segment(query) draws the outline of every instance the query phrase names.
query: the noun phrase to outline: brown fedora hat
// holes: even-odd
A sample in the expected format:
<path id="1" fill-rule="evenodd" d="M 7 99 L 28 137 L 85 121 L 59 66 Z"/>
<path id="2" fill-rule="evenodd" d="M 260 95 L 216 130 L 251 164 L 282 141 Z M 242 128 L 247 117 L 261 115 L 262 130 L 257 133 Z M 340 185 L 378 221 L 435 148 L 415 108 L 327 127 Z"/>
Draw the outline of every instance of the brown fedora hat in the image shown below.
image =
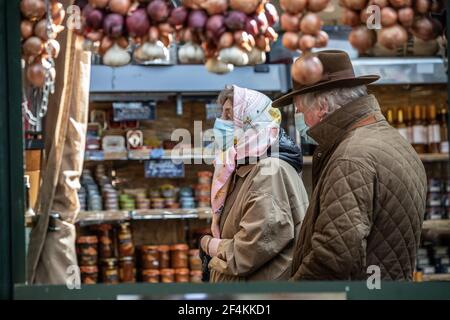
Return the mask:
<path id="1" fill-rule="evenodd" d="M 293 97 L 299 95 L 312 92 L 337 88 L 342 87 L 350 87 L 368 84 L 377 81 L 380 77 L 377 75 L 367 75 L 356 77 L 353 68 L 350 58 L 345 51 L 335 50 L 323 50 L 311 54 L 315 56 L 323 63 L 323 72 L 322 79 L 318 82 L 310 86 L 303 85 L 293 80 L 293 90 L 287 94 L 281 97 L 273 102 L 273 107 L 282 107 L 293 103 Z"/>

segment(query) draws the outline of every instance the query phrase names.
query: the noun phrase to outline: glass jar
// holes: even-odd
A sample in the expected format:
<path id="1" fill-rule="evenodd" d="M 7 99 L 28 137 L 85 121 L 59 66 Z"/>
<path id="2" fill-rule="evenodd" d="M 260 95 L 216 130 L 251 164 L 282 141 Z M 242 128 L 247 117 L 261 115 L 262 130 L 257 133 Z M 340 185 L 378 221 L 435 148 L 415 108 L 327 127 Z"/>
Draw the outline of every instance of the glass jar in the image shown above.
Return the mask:
<path id="1" fill-rule="evenodd" d="M 119 278 L 120 282 L 130 283 L 134 283 L 136 280 L 136 272 L 135 265 L 133 257 L 123 257 L 120 259 L 119 266 Z"/>
<path id="2" fill-rule="evenodd" d="M 202 262 L 199 255 L 199 250 L 197 249 L 191 249 L 193 250 L 189 250 L 189 261 L 190 269 L 193 270 L 202 270 Z"/>
<path id="3" fill-rule="evenodd" d="M 122 257 L 129 257 L 134 255 L 134 247 L 132 239 L 132 236 L 129 223 L 124 223 L 120 225 L 120 231 L 118 235 L 119 245 L 119 256 Z"/>
<path id="4" fill-rule="evenodd" d="M 142 247 L 141 245 L 141 267 L 144 269 L 154 269 L 158 270 L 160 267 L 160 253 L 158 250 L 158 246 L 147 245 L 143 245 Z"/>
<path id="5" fill-rule="evenodd" d="M 190 270 L 186 268 L 181 268 L 183 269 L 176 269 L 175 272 L 175 282 L 180 283 L 185 283 L 189 282 L 190 278 Z"/>
<path id="6" fill-rule="evenodd" d="M 102 260 L 101 275 L 102 282 L 106 284 L 115 284 L 119 283 L 118 263 L 116 258 L 109 258 L 111 259 L 106 259 Z"/>
<path id="7" fill-rule="evenodd" d="M 166 269 L 170 268 L 170 246 L 166 245 L 161 245 L 157 247 L 160 254 L 160 268 L 162 269 Z"/>
<path id="8" fill-rule="evenodd" d="M 101 225 L 98 227 L 99 233 L 99 248 L 98 246 L 99 253 L 99 257 L 102 259 L 108 259 L 113 257 L 114 255 L 112 236 L 111 231 L 112 233 L 112 226 L 107 224 L 103 224 L 105 225 Z"/>
<path id="9" fill-rule="evenodd" d="M 96 266 L 98 259 L 98 253 L 97 248 L 98 240 L 96 236 L 80 236 L 77 240 L 77 244 L 78 262 L 80 266 Z"/>
<path id="10" fill-rule="evenodd" d="M 96 284 L 98 281 L 98 267 L 96 266 L 81 266 L 80 269 L 81 280 L 83 284 Z"/>
<path id="11" fill-rule="evenodd" d="M 148 269 L 146 270 L 142 270 L 142 282 L 149 283 L 159 283 L 160 281 L 160 270 Z"/>
<path id="12" fill-rule="evenodd" d="M 202 271 L 200 270 L 192 270 L 190 273 L 190 282 L 195 283 L 202 283 Z"/>
<path id="13" fill-rule="evenodd" d="M 175 280 L 175 270 L 173 269 L 162 269 L 160 272 L 161 278 L 161 282 L 164 283 L 173 283 Z"/>
<path id="14" fill-rule="evenodd" d="M 212 172 L 208 171 L 199 171 L 198 174 L 198 183 L 201 184 L 210 185 L 211 183 Z"/>
<path id="15" fill-rule="evenodd" d="M 172 268 L 177 269 L 188 268 L 189 264 L 188 257 L 188 252 L 189 248 L 188 245 L 184 244 L 176 244 L 171 247 L 171 256 Z"/>

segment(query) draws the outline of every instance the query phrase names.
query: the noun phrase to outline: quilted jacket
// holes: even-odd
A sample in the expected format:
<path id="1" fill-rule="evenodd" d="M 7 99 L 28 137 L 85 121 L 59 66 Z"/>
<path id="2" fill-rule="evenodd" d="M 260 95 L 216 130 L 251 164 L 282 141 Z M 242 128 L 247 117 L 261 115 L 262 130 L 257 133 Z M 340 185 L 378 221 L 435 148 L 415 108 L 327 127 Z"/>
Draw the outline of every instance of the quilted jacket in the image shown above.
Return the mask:
<path id="1" fill-rule="evenodd" d="M 422 162 L 410 144 L 398 134 L 397 130 L 391 127 L 382 115 L 376 98 L 371 95 L 358 99 L 336 111 L 310 130 L 308 134 L 320 144 L 313 155 L 313 192 L 310 204 L 302 226 L 294 257 L 294 271 L 292 280 L 364 280 L 374 273 L 368 271 L 368 267 L 374 265 L 380 268 L 382 280 L 411 280 L 415 266 L 416 254 L 419 243 L 425 207 L 427 187 L 426 175 Z"/>

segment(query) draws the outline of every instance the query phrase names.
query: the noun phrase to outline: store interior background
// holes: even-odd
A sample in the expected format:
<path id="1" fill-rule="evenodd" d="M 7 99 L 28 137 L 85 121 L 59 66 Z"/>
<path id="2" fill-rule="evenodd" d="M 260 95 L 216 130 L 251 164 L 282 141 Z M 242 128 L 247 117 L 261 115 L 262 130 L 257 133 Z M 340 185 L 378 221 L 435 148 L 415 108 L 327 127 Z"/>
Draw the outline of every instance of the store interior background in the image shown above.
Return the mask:
<path id="1" fill-rule="evenodd" d="M 83 168 L 83 175 L 92 176 L 99 189 L 101 207 L 94 210 L 87 191 L 88 187 L 82 177 L 82 208 L 76 219 L 77 237 L 98 236 L 107 229 L 106 234 L 111 239 L 113 251 L 109 259 L 116 259 L 114 265 L 118 275 L 118 282 L 143 282 L 142 256 L 141 247 L 147 244 L 149 250 L 158 250 L 152 246 L 173 245 L 187 242 L 190 250 L 198 249 L 198 236 L 208 230 L 210 222 L 210 209 L 203 205 L 199 207 L 195 189 L 202 177 L 208 179 L 204 172 L 213 172 L 213 166 L 206 164 L 185 164 L 182 178 L 146 178 L 144 174 L 146 162 L 152 160 L 149 152 L 102 153 L 100 139 L 99 150 L 87 148 Z M 164 148 L 164 159 L 170 159 L 171 135 L 175 129 L 183 128 L 188 130 L 195 136 L 194 121 L 202 121 L 203 130 L 212 128 L 214 123 L 214 105 L 217 95 L 227 83 L 260 90 L 275 99 L 290 89 L 290 69 L 286 62 L 292 61 L 294 54 L 283 48 L 278 40 L 268 57 L 268 64 L 260 66 L 236 68 L 232 73 L 221 76 L 209 74 L 203 65 L 188 66 L 176 65 L 176 55 L 172 54 L 172 61 L 166 66 L 142 66 L 130 65 L 116 69 L 102 65 L 99 57 L 93 54 L 90 78 L 89 118 L 94 119 L 96 114 L 108 118 L 113 109 L 113 103 L 142 102 L 155 104 L 155 120 L 141 121 L 136 129 L 142 131 L 145 145 Z M 377 97 L 385 115 L 392 114 L 393 126 L 397 125 L 398 109 L 403 109 L 406 118 L 407 110 L 420 105 L 425 121 L 429 121 L 429 109 L 432 104 L 436 107 L 438 121 L 449 121 L 438 117 L 442 109 L 448 109 L 448 80 L 443 61 L 444 52 L 436 45 L 431 54 L 415 47 L 411 56 L 358 57 L 358 53 L 351 47 L 347 39 L 349 28 L 340 25 L 338 0 L 332 0 L 334 11 L 320 13 L 325 22 L 324 30 L 329 33 L 330 41 L 327 49 L 345 49 L 352 58 L 357 72 L 362 74 L 375 73 L 383 76 L 379 83 L 369 86 L 369 91 Z M 423 232 L 423 248 L 419 256 L 422 260 L 421 274 L 416 281 L 450 281 L 450 262 L 447 270 L 442 263 L 436 264 L 432 253 L 435 247 L 449 250 L 450 216 L 448 175 L 449 159 L 448 153 L 434 151 L 421 154 L 430 182 L 435 185 L 430 197 L 439 197 L 439 205 L 428 206 Z M 135 249 L 134 258 L 135 277 L 130 281 L 120 281 L 121 259 L 119 249 L 119 237 L 124 224 L 129 223 Z M 40 168 L 36 164 L 36 150 L 26 150 L 25 171 L 32 181 L 26 208 L 33 207 L 38 197 L 39 188 L 32 182 L 39 178 Z M 130 196 L 118 201 L 118 210 L 106 210 L 105 195 L 96 176 L 99 172 L 109 178 L 109 182 L 119 194 L 126 193 Z M 304 145 L 304 169 L 302 175 L 308 194 L 312 193 L 312 159 L 313 147 Z M 171 281 L 170 273 L 166 282 L 198 282 L 198 276 L 192 281 L 192 271 L 198 271 L 197 262 L 190 263 L 188 257 L 188 263 L 181 268 L 189 269 L 187 279 L 185 273 L 175 274 Z M 294 126 L 293 107 L 283 109 L 283 126 L 293 139 L 300 142 Z M 86 278 L 102 284 L 102 261 L 98 256 L 95 270 L 86 268 Z M 107 127 L 102 130 L 100 138 L 110 135 L 125 135 L 130 128 L 116 128 Z M 178 190 L 184 187 L 191 188 L 195 203 L 187 199 L 183 206 Z M 163 201 L 164 196 L 150 193 L 158 189 L 176 193 Z M 160 206 L 161 202 L 170 203 L 175 209 L 153 209 L 153 202 Z M 26 291 L 29 286 L 20 284 L 22 297 L 32 297 L 32 291 Z M 30 232 L 33 222 L 32 217 L 27 217 L 26 235 Z M 324 291 L 341 291 L 323 284 Z M 184 247 L 179 254 L 192 258 Z M 202 155 L 195 155 L 192 160 L 201 161 Z M 157 282 L 163 282 L 163 276 L 159 273 Z M 171 51 L 176 53 L 176 48 L 172 46 Z"/>

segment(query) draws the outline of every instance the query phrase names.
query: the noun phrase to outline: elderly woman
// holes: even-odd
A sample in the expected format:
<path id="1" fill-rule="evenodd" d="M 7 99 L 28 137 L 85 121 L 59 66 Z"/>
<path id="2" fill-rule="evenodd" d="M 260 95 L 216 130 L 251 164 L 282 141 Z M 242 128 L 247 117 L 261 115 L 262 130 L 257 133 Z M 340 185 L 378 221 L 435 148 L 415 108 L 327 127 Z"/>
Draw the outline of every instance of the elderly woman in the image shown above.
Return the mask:
<path id="1" fill-rule="evenodd" d="M 272 108 L 272 102 L 268 97 L 258 92 L 234 86 L 225 89 L 220 95 L 218 101 L 223 108 L 222 116 L 216 120 L 214 130 L 220 149 L 216 157 L 212 189 L 212 207 L 213 211 L 212 236 L 206 236 L 201 239 L 201 248 L 212 258 L 209 264 L 211 282 L 239 281 L 288 280 L 293 272 L 292 266 L 294 245 L 297 240 L 304 214 L 308 205 L 308 198 L 300 176 L 302 165 L 301 151 L 289 138 L 280 127 L 281 117 L 279 110 Z"/>

